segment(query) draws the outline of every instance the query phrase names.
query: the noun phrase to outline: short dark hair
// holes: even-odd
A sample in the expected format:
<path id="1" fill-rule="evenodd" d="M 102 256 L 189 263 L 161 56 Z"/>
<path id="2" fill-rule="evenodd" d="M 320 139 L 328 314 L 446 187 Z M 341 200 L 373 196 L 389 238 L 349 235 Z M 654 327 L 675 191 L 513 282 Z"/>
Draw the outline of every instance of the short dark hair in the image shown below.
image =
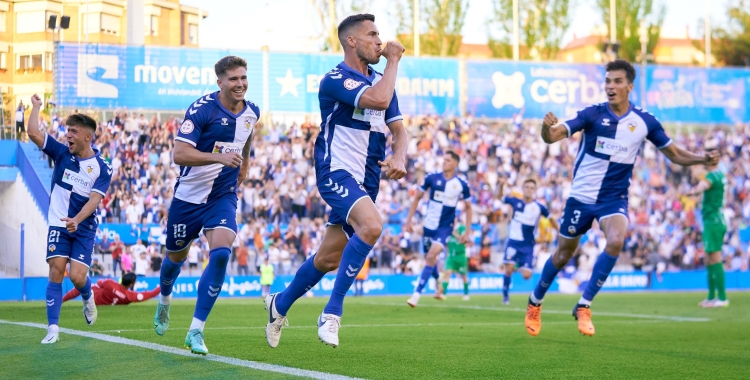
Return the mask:
<path id="1" fill-rule="evenodd" d="M 458 162 L 460 162 L 460 156 L 455 152 L 451 150 L 445 152 L 446 155 L 450 155 L 452 158 Z"/>
<path id="2" fill-rule="evenodd" d="M 537 185 L 537 184 L 536 180 L 532 178 L 530 178 L 526 179 L 523 183 L 524 184 L 529 183 L 533 183 L 536 187 Z"/>
<path id="3" fill-rule="evenodd" d="M 136 282 L 137 278 L 136 274 L 132 272 L 128 272 L 122 276 L 121 283 L 121 284 L 127 288 L 128 287 Z"/>
<path id="4" fill-rule="evenodd" d="M 236 56 L 229 55 L 223 58 L 218 61 L 215 65 L 215 73 L 218 77 L 226 73 L 226 71 L 231 70 L 238 67 L 242 67 L 247 69 L 247 62 L 243 58 Z"/>
<path id="5" fill-rule="evenodd" d="M 361 23 L 365 21 L 375 21 L 375 16 L 371 14 L 364 13 L 362 14 L 357 14 L 346 17 L 338 26 L 338 37 L 343 47 L 343 43 L 346 36 L 345 35 L 352 27 L 357 26 Z"/>
<path id="6" fill-rule="evenodd" d="M 78 114 L 73 114 L 67 117 L 66 122 L 65 120 L 65 125 L 70 126 L 78 126 L 85 127 L 91 129 L 95 133 L 97 129 L 97 125 L 96 121 L 92 118 L 84 114 L 76 113 Z"/>
<path id="7" fill-rule="evenodd" d="M 621 70 L 625 71 L 627 79 L 629 83 L 634 83 L 636 76 L 636 72 L 634 68 L 631 63 L 623 59 L 617 59 L 606 64 L 606 72 Z"/>

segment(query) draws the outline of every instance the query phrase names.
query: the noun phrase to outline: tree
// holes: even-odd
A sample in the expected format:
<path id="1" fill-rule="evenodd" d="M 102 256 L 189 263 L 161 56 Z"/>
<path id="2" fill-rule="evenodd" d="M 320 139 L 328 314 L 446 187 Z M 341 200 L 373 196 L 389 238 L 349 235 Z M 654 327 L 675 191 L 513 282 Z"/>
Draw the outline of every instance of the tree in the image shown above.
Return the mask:
<path id="1" fill-rule="evenodd" d="M 736 0 L 727 8 L 727 17 L 728 21 L 724 27 L 717 28 L 714 32 L 714 37 L 712 40 L 712 52 L 715 58 L 726 65 L 733 66 L 750 66 L 750 4 L 744 0 Z"/>
<path id="2" fill-rule="evenodd" d="M 462 41 L 462 32 L 469 3 L 463 0 L 432 0 L 428 1 L 420 1 L 420 14 L 424 16 L 419 21 L 427 26 L 427 32 L 420 32 L 420 54 L 439 56 L 453 56 L 457 54 Z M 413 54 L 414 50 L 413 24 L 414 6 L 414 0 L 398 0 L 396 4 L 394 16 L 398 19 L 397 33 L 399 42 L 406 48 L 407 52 Z"/>
<path id="3" fill-rule="evenodd" d="M 526 47 L 521 53 L 521 59 L 527 59 L 544 60 L 555 59 L 560 48 L 561 41 L 570 26 L 572 12 L 575 7 L 575 0 L 519 0 L 519 44 Z M 488 44 L 494 56 L 501 58 L 508 58 L 512 56 L 513 10 L 513 0 L 493 0 L 493 18 L 490 23 L 501 30 L 502 35 L 499 39 L 490 38 Z"/>
<path id="4" fill-rule="evenodd" d="M 369 3 L 364 0 L 351 0 L 347 1 L 341 0 L 309 0 L 317 13 L 323 30 L 319 37 L 323 39 L 323 50 L 335 52 L 341 52 L 342 48 L 338 39 L 338 25 L 343 18 L 353 14 L 362 13 L 366 12 L 369 7 Z"/>
<path id="5" fill-rule="evenodd" d="M 617 0 L 615 8 L 616 14 L 616 21 L 615 25 L 617 42 L 621 43 L 618 56 L 632 62 L 640 59 L 641 44 L 639 31 L 641 20 L 645 20 L 648 35 L 647 54 L 651 54 L 657 46 L 663 21 L 666 14 L 666 6 L 662 4 L 657 10 L 655 6 L 654 0 Z M 602 13 L 602 20 L 610 29 L 610 0 L 597 0 L 597 4 Z"/>

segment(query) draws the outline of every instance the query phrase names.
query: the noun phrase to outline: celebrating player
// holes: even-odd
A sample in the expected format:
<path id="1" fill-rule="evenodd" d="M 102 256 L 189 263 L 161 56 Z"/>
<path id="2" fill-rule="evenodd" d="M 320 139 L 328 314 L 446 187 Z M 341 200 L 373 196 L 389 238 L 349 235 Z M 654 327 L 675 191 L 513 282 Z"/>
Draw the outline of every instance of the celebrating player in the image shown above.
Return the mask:
<path id="1" fill-rule="evenodd" d="M 169 310 L 173 285 L 192 243 L 203 229 L 210 248 L 209 261 L 199 281 L 196 306 L 192 322 L 184 344 L 194 353 L 206 355 L 208 351 L 203 338 L 204 324 L 221 290 L 224 280 L 231 247 L 236 235 L 237 187 L 245 178 L 254 128 L 260 116 L 258 106 L 244 99 L 248 86 L 246 60 L 235 56 L 226 56 L 214 64 L 219 91 L 202 97 L 190 106 L 175 139 L 174 162 L 180 166 L 180 175 L 175 187 L 175 195 L 168 214 L 167 254 L 162 263 L 160 276 L 161 294 L 154 320 L 154 327 L 157 335 L 164 335 L 169 325 Z"/>
<path id="2" fill-rule="evenodd" d="M 314 155 L 318 189 L 322 197 L 331 208 L 325 235 L 317 253 L 302 264 L 289 286 L 282 292 L 269 295 L 265 300 L 270 319 L 266 329 L 267 342 L 272 347 L 277 347 L 288 310 L 295 301 L 321 280 L 324 274 L 339 268 L 331 296 L 318 320 L 318 337 L 326 344 L 337 348 L 339 343 L 338 332 L 343 311 L 343 299 L 382 232 L 383 222 L 374 202 L 378 193 L 381 167 L 389 179 L 400 179 L 406 174 L 405 165 L 407 138 L 394 89 L 398 65 L 404 49 L 398 42 L 388 42 L 383 48 L 372 14 L 358 14 L 345 18 L 338 27 L 338 37 L 344 51 L 344 61 L 324 76 L 320 83 L 319 97 L 322 121 L 321 131 L 316 140 Z M 391 131 L 393 156 L 385 159 L 386 127 Z M 381 56 L 388 60 L 383 74 L 378 73 L 369 65 L 378 63 Z"/>
<path id="3" fill-rule="evenodd" d="M 707 270 L 709 291 L 707 299 L 698 304 L 702 307 L 724 307 L 729 305 L 725 292 L 725 277 L 722 258 L 722 247 L 727 229 L 721 211 L 724 203 L 725 189 L 727 181 L 723 172 L 719 171 L 716 164 L 706 166 L 707 174 L 693 189 L 685 194 L 689 196 L 703 193 L 703 199 L 701 212 L 703 223 L 703 238 L 706 261 L 705 265 Z M 706 149 L 712 153 L 715 149 Z M 718 300 L 716 297 L 718 290 Z"/>
<path id="4" fill-rule="evenodd" d="M 69 278 L 80 293 L 84 304 L 83 314 L 87 324 L 93 325 L 98 317 L 90 281 L 88 275 L 98 222 L 93 214 L 99 203 L 105 195 L 111 180 L 112 170 L 108 163 L 101 158 L 98 151 L 91 146 L 98 126 L 93 119 L 83 114 L 72 114 L 66 120 L 68 131 L 66 137 L 68 145 L 60 143 L 39 129 L 39 113 L 42 103 L 41 98 L 36 94 L 31 97 L 32 106 L 28 131 L 29 138 L 55 162 L 48 214 L 49 230 L 47 242 L 48 246 L 46 258 L 49 265 L 49 280 L 46 293 L 48 332 L 41 344 L 50 344 L 59 341 L 59 331 L 58 324 L 61 305 L 63 301 L 62 284 L 68 262 L 70 263 Z"/>
<path id="5" fill-rule="evenodd" d="M 126 305 L 136 302 L 142 302 L 150 299 L 159 294 L 161 288 L 157 287 L 153 290 L 145 292 L 138 292 L 132 291 L 136 283 L 137 277 L 134 273 L 130 272 L 123 275 L 121 284 L 111 279 L 100 279 L 93 286 L 95 303 L 97 306 L 118 305 Z M 63 302 L 76 298 L 80 293 L 77 289 L 73 289 L 64 295 Z"/>
<path id="6" fill-rule="evenodd" d="M 537 182 L 533 179 L 528 179 L 523 182 L 523 199 L 507 196 L 503 196 L 504 180 L 501 180 L 498 191 L 498 195 L 504 204 L 509 204 L 513 210 L 509 231 L 504 261 L 505 269 L 503 288 L 503 305 L 509 305 L 509 292 L 512 275 L 518 266 L 521 270 L 523 278 L 527 280 L 531 277 L 533 269 L 533 257 L 535 242 L 535 233 L 541 216 L 549 218 L 549 210 L 539 202 L 534 200 L 537 188 Z M 558 225 L 553 219 L 549 219 L 552 227 L 557 229 Z"/>
<path id="7" fill-rule="evenodd" d="M 606 247 L 596 260 L 588 286 L 573 310 L 573 315 L 578 321 L 578 329 L 584 335 L 593 336 L 595 331 L 591 318 L 590 306 L 593 299 L 603 285 L 614 266 L 621 251 L 628 226 L 627 210 L 628 206 L 628 190 L 636 157 L 645 140 L 650 140 L 671 162 L 684 166 L 703 164 L 716 165 L 719 155 L 715 152 L 707 152 L 703 155 L 694 154 L 677 147 L 666 134 L 660 123 L 654 116 L 630 103 L 629 94 L 633 90 L 636 73 L 632 65 L 624 60 L 617 60 L 606 64 L 605 91 L 609 101 L 579 110 L 576 117 L 560 125 L 556 116 L 550 112 L 544 118 L 541 134 L 544 141 L 550 145 L 583 130 L 578 154 L 575 161 L 572 189 L 564 210 L 557 250 L 545 264 L 539 281 L 529 300 L 525 321 L 527 332 L 533 336 L 539 335 L 541 327 L 541 308 L 544 295 L 560 270 L 564 267 L 578 247 L 579 237 L 590 229 L 595 218 L 606 238 Z"/>
<path id="8" fill-rule="evenodd" d="M 421 293 L 433 272 L 437 257 L 444 249 L 448 239 L 453 233 L 457 207 L 459 200 L 464 201 L 467 227 L 460 238 L 462 243 L 467 243 L 471 234 L 471 222 L 472 214 L 470 190 L 468 184 L 456 176 L 456 169 L 461 158 L 454 151 L 447 151 L 443 158 L 443 171 L 427 175 L 416 193 L 407 215 L 404 229 L 412 233 L 412 220 L 419 203 L 425 192 L 430 191 L 429 201 L 423 223 L 423 229 L 424 245 L 427 252 L 425 259 L 425 265 L 420 276 L 419 283 L 411 297 L 407 300 L 407 304 L 413 308 L 417 306 Z"/>
<path id="9" fill-rule="evenodd" d="M 447 293 L 448 285 L 454 271 L 462 276 L 463 283 L 463 290 L 464 294 L 463 298 L 464 302 L 469 300 L 469 285 L 467 273 L 468 265 L 468 259 L 466 255 L 466 245 L 464 237 L 466 228 L 463 224 L 459 224 L 453 234 L 447 238 L 447 255 L 442 280 L 442 286 L 438 288 L 438 293 L 442 300 Z"/>

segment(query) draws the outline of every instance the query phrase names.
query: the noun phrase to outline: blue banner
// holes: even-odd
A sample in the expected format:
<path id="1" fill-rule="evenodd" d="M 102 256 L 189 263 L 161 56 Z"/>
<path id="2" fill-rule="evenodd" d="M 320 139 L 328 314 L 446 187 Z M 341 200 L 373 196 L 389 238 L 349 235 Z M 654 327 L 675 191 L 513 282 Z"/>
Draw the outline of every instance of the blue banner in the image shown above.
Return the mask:
<path id="1" fill-rule="evenodd" d="M 649 66 L 646 71 L 647 75 L 646 108 L 653 114 L 662 120 L 673 121 L 703 123 L 728 123 L 745 122 L 748 116 L 747 107 L 750 97 L 748 93 L 750 89 L 750 70 L 744 69 L 713 69 L 658 66 Z"/>
<path id="2" fill-rule="evenodd" d="M 60 43 L 57 65 L 58 105 L 65 107 L 152 109 L 157 110 L 184 110 L 200 96 L 218 90 L 213 66 L 220 58 L 232 54 L 244 58 L 248 64 L 248 90 L 245 97 L 259 104 L 262 100 L 262 54 L 258 52 L 247 52 L 212 49 L 197 49 L 154 47 L 133 47 L 118 45 L 91 45 Z"/>
<path id="3" fill-rule="evenodd" d="M 611 274 L 603 287 L 603 291 L 637 291 L 658 290 L 681 291 L 704 290 L 706 271 L 701 270 L 669 273 L 663 273 L 660 277 L 654 274 L 641 272 L 617 273 Z M 418 276 L 390 275 L 371 275 L 364 283 L 363 289 L 366 295 L 408 295 L 412 293 L 418 281 Z M 26 281 L 26 300 L 45 300 L 47 278 L 27 278 L 25 279 L 0 279 L 0 285 L 4 290 L 0 295 L 0 301 L 14 301 L 23 299 L 23 281 Z M 260 297 L 262 292 L 258 276 L 228 276 L 222 286 L 221 297 Z M 504 275 L 473 273 L 469 275 L 469 294 L 501 294 Z M 178 277 L 173 289 L 174 298 L 187 298 L 196 297 L 199 277 Z M 726 287 L 731 290 L 750 289 L 750 272 L 726 272 Z M 578 283 L 568 278 L 560 277 L 549 287 L 552 292 L 571 293 L 581 293 L 587 282 Z M 527 293 L 532 291 L 539 278 L 539 274 L 535 274 L 528 280 L 524 280 L 519 273 L 514 273 L 511 291 Z M 336 276 L 327 275 L 311 290 L 314 296 L 330 296 Z M 134 290 L 141 291 L 153 289 L 159 285 L 159 277 L 146 277 L 138 279 Z M 278 276 L 270 289 L 272 293 L 284 290 L 292 280 L 294 276 Z M 449 284 L 448 294 L 462 293 L 463 287 L 460 278 L 453 278 Z M 63 292 L 73 289 L 72 283 L 66 278 L 63 284 Z M 430 279 L 426 292 L 434 292 L 435 288 L 434 280 Z"/>

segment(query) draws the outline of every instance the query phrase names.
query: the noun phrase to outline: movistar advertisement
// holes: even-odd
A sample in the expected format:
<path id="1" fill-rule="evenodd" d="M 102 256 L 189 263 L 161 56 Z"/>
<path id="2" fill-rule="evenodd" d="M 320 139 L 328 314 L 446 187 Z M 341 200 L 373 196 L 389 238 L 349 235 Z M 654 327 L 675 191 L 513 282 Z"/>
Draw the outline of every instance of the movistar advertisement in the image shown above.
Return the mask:
<path id="1" fill-rule="evenodd" d="M 330 54 L 269 53 L 268 82 L 263 81 L 263 57 L 261 52 L 231 51 L 227 50 L 150 47 L 130 47 L 111 45 L 93 45 L 61 44 L 59 52 L 57 86 L 60 91 L 58 103 L 63 107 L 153 109 L 158 110 L 184 110 L 200 96 L 217 90 L 214 63 L 226 55 L 237 55 L 248 61 L 248 89 L 246 97 L 264 109 L 264 85 L 268 86 L 268 109 L 273 112 L 294 112 L 319 113 L 318 90 L 320 79 L 343 60 L 343 56 Z M 405 114 L 424 114 L 455 115 L 459 114 L 459 69 L 457 59 L 417 59 L 406 57 L 400 62 L 396 90 L 401 111 Z M 382 72 L 387 60 L 383 59 L 375 68 Z"/>

